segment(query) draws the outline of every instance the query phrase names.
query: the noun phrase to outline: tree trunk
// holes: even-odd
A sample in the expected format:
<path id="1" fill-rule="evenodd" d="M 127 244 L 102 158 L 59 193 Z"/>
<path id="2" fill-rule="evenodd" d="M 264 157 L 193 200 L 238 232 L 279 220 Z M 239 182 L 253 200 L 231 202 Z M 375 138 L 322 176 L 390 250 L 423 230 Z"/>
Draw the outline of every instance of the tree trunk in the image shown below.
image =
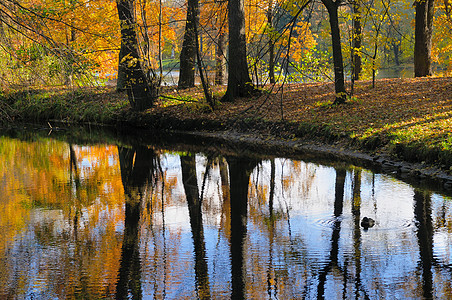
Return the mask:
<path id="1" fill-rule="evenodd" d="M 200 78 L 203 89 L 206 102 L 208 103 L 212 110 L 213 109 L 215 105 L 207 76 L 205 73 L 205 68 L 203 67 L 202 60 L 200 52 L 203 50 L 201 49 L 200 48 L 200 44 L 198 38 L 199 34 L 196 22 L 194 27 L 195 39 L 195 46 L 197 62 Z M 200 39 L 201 41 L 201 47 L 202 45 L 202 39 Z"/>
<path id="2" fill-rule="evenodd" d="M 221 85 L 224 83 L 226 71 L 225 46 L 226 38 L 225 29 L 224 24 L 225 26 L 225 16 L 223 8 L 223 3 L 219 0 L 218 5 L 219 15 L 217 19 L 218 24 L 217 26 L 218 34 L 218 38 L 215 53 L 216 58 L 215 75 L 215 85 Z"/>
<path id="3" fill-rule="evenodd" d="M 267 13 L 267 21 L 269 29 L 269 34 L 268 32 L 269 40 L 269 82 L 272 84 L 276 83 L 275 82 L 275 76 L 274 72 L 275 64 L 274 59 L 275 61 L 274 48 L 274 39 L 273 34 L 274 36 L 273 19 L 273 1 L 271 0 L 269 2 L 269 7 Z"/>
<path id="4" fill-rule="evenodd" d="M 338 13 L 338 8 L 341 0 L 334 2 L 331 0 L 322 0 L 322 2 L 328 10 L 332 41 L 333 56 L 334 66 L 335 88 L 336 98 L 333 104 L 343 104 L 346 100 L 346 95 L 344 73 L 342 52 L 341 49 L 341 43 L 339 26 Z"/>
<path id="5" fill-rule="evenodd" d="M 415 9 L 416 13 L 415 18 L 415 36 L 414 59 L 414 69 L 415 77 L 432 76 L 431 61 L 432 33 L 434 9 L 434 0 L 417 0 L 415 3 Z"/>
<path id="6" fill-rule="evenodd" d="M 392 45 L 394 56 L 394 61 L 397 67 L 398 66 L 400 65 L 400 44 L 397 42 L 393 42 Z"/>
<path id="7" fill-rule="evenodd" d="M 272 85 L 273 84 L 276 82 L 275 77 L 275 72 L 274 74 L 275 66 L 275 62 L 274 47 L 274 43 L 272 39 L 269 43 L 269 81 Z"/>
<path id="8" fill-rule="evenodd" d="M 243 0 L 228 0 L 229 42 L 228 80 L 228 84 L 226 93 L 221 100 L 224 102 L 233 102 L 235 97 L 250 97 L 255 91 L 254 86 L 250 78 L 248 70 L 246 50 L 245 22 L 244 5 Z"/>
<path id="9" fill-rule="evenodd" d="M 361 13 L 361 7 L 360 0 L 354 0 L 353 3 L 353 46 L 352 44 L 353 50 L 352 49 L 353 54 L 352 58 L 353 60 L 353 80 L 359 80 L 362 69 L 361 55 L 362 37 Z"/>
<path id="10" fill-rule="evenodd" d="M 136 24 L 133 13 L 134 9 L 134 0 L 117 0 L 117 6 L 121 29 L 121 43 L 120 58 L 118 70 L 118 78 L 124 81 L 124 87 L 127 91 L 129 101 L 133 109 L 141 111 L 151 107 L 155 98 L 158 96 L 158 91 L 157 84 L 155 83 L 150 84 L 148 79 L 143 70 L 140 62 L 140 58 L 138 50 L 138 43 L 136 31 Z"/>
<path id="11" fill-rule="evenodd" d="M 222 85 L 224 82 L 226 71 L 226 67 L 225 69 L 226 64 L 225 55 L 225 34 L 223 29 L 220 29 L 220 30 L 216 47 L 216 58 L 215 79 L 215 84 L 218 85 Z"/>
<path id="12" fill-rule="evenodd" d="M 195 30 L 196 26 L 199 22 L 199 4 L 198 0 L 188 0 L 187 5 L 187 15 L 185 31 L 180 57 L 180 69 L 178 87 L 180 89 L 184 89 L 196 86 L 195 85 L 195 72 L 196 50 L 196 37 Z"/>

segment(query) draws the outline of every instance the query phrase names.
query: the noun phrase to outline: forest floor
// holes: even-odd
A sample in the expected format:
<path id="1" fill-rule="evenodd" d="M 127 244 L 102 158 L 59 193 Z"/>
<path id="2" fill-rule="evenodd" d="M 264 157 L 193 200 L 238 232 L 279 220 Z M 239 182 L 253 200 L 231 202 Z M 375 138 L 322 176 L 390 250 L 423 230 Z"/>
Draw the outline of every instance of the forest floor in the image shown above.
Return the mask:
<path id="1" fill-rule="evenodd" d="M 0 103 L 0 121 L 45 121 L 90 122 L 153 129 L 216 133 L 224 138 L 249 138 L 253 141 L 257 138 L 261 141 L 278 141 L 292 144 L 305 143 L 326 145 L 340 149 L 353 149 L 371 155 L 375 161 L 384 157 L 433 166 L 429 176 L 443 176 L 452 187 L 452 162 L 452 78 L 438 78 L 384 79 L 377 81 L 374 89 L 371 81 L 360 81 L 355 84 L 353 96 L 343 105 L 332 105 L 334 98 L 334 85 L 330 83 L 316 83 L 290 84 L 264 87 L 262 94 L 258 98 L 238 99 L 233 103 L 218 103 L 213 111 L 205 102 L 201 88 L 179 91 L 166 87 L 154 107 L 144 112 L 135 112 L 130 107 L 125 93 L 116 93 L 112 88 L 80 89 L 28 89 L 2 96 Z M 217 87 L 213 93 L 218 99 L 224 92 L 225 87 Z M 407 172 L 417 172 L 417 166 L 413 166 Z"/>

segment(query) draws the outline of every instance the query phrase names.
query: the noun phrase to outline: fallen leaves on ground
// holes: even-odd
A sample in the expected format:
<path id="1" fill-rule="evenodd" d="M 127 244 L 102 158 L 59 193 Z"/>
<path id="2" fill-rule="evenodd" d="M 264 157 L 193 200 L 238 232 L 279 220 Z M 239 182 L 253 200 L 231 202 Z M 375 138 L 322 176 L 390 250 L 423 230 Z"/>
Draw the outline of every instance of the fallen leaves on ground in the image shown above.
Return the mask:
<path id="1" fill-rule="evenodd" d="M 326 128 L 329 135 L 348 138 L 364 144 L 378 138 L 377 144 L 369 147 L 374 148 L 385 146 L 390 147 L 400 143 L 406 146 L 421 145 L 424 150 L 441 151 L 452 159 L 452 78 L 411 78 L 409 79 L 386 79 L 378 80 L 374 89 L 371 81 L 361 81 L 356 83 L 354 93 L 344 105 L 332 105 L 334 98 L 334 85 L 330 83 L 316 83 L 294 84 L 281 86 L 265 87 L 268 92 L 264 92 L 258 99 L 238 99 L 233 103 L 219 104 L 214 111 L 206 109 L 206 104 L 194 103 L 184 103 L 164 107 L 165 99 L 159 101 L 157 106 L 146 113 L 167 114 L 182 120 L 191 119 L 203 119 L 227 122 L 233 119 L 243 120 L 248 119 L 261 120 L 268 123 L 307 124 L 316 132 Z M 203 99 L 202 90 L 195 88 L 181 93 L 194 99 Z M 217 87 L 216 93 L 222 92 Z"/>

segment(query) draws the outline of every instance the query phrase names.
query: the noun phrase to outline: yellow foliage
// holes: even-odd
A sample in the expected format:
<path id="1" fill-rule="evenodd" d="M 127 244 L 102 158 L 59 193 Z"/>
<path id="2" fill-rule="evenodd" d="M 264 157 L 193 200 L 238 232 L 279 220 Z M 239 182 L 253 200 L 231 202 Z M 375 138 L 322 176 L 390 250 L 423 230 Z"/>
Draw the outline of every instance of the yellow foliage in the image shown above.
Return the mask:
<path id="1" fill-rule="evenodd" d="M 452 11 L 451 13 L 452 5 L 452 0 L 436 1 L 435 4 L 435 10 L 440 12 L 435 14 L 434 21 L 434 28 L 432 42 L 432 60 L 438 63 L 444 63 L 444 61 L 448 61 L 447 68 L 448 68 L 447 73 L 452 74 Z"/>
<path id="2" fill-rule="evenodd" d="M 295 61 L 300 61 L 305 54 L 312 49 L 317 45 L 316 36 L 311 33 L 310 27 L 310 23 L 305 23 L 307 22 L 299 21 L 295 30 L 295 36 L 291 40 L 291 58 Z"/>

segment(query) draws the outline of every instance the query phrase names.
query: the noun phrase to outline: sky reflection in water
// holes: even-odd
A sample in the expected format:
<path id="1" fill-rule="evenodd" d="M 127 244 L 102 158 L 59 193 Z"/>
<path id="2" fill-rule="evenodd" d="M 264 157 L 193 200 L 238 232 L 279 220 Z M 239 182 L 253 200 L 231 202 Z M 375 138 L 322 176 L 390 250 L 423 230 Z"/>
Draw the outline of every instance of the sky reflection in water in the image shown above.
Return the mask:
<path id="1" fill-rule="evenodd" d="M 145 146 L 129 147 L 106 145 L 80 146 L 50 139 L 39 139 L 29 142 L 3 137 L 0 142 L 0 299 L 29 299 L 82 298 L 86 299 L 135 297 L 169 299 L 247 298 L 251 299 L 346 298 L 395 299 L 452 298 L 452 200 L 446 196 L 417 189 L 393 178 L 341 163 L 326 166 L 283 158 L 257 159 L 231 156 L 227 157 L 158 150 Z M 376 225 L 366 230 L 359 225 L 364 216 L 374 219 Z"/>

